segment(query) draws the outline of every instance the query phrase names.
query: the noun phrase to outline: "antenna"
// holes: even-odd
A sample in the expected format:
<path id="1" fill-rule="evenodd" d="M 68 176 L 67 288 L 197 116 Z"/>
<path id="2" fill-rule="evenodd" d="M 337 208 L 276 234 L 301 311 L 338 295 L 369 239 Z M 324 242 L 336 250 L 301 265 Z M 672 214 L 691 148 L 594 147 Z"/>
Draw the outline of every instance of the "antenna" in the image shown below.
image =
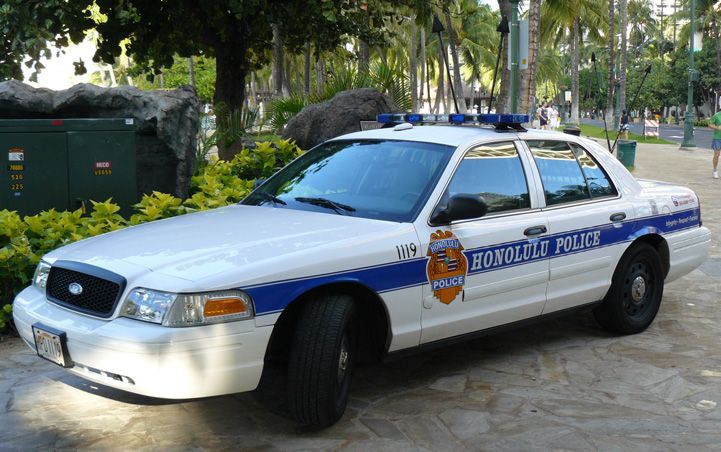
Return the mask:
<path id="1" fill-rule="evenodd" d="M 612 150 L 610 140 L 608 135 L 608 131 L 605 113 L 605 109 L 602 109 L 602 113 L 604 126 L 605 136 L 606 134 L 607 147 L 609 152 L 612 153 Z M 596 57 L 595 52 L 592 52 L 592 56 L 591 59 L 593 64 L 595 77 L 598 78 L 598 74 L 596 62 Z M 599 88 L 600 86 L 600 81 L 599 83 Z"/>
<path id="2" fill-rule="evenodd" d="M 634 106 L 639 94 L 646 79 L 652 69 L 652 65 L 650 64 L 644 69 L 644 75 L 640 84 L 634 96 L 630 105 L 627 109 L 627 112 L 632 110 Z M 613 144 L 611 148 L 611 153 L 614 150 L 619 137 L 621 132 L 620 127 Z"/>
<path id="3" fill-rule="evenodd" d="M 459 112 L 458 104 L 449 67 L 448 59 L 446 53 L 443 43 L 441 34 L 444 29 L 442 24 L 437 15 L 434 14 L 433 22 L 432 27 L 432 33 L 437 33 L 438 35 L 439 43 L 441 47 L 448 78 L 448 83 L 450 87 L 454 102 L 456 113 L 460 113 Z"/>
<path id="4" fill-rule="evenodd" d="M 499 46 L 498 47 L 497 57 L 495 66 L 493 79 L 488 108 L 488 113 L 490 115 L 493 101 L 493 96 L 496 82 L 500 59 L 501 57 L 504 38 L 510 31 L 507 17 L 503 16 L 496 30 L 497 32 L 501 33 Z"/>

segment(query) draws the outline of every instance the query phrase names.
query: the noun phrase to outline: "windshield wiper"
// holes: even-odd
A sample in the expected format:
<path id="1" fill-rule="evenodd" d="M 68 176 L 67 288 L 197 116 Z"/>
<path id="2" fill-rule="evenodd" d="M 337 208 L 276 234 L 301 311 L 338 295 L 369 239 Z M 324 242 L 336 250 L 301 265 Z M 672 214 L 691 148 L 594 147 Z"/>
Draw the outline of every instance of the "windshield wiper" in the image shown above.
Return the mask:
<path id="1" fill-rule="evenodd" d="M 259 191 L 253 194 L 258 195 L 267 200 L 269 200 L 276 204 L 287 205 L 287 203 L 278 197 L 270 193 L 261 191 Z"/>
<path id="2" fill-rule="evenodd" d="M 340 203 L 330 200 L 326 198 L 318 197 L 296 197 L 295 200 L 299 202 L 306 203 L 335 210 L 337 213 L 341 210 L 345 211 L 352 212 L 356 211 L 356 209 L 348 205 Z"/>

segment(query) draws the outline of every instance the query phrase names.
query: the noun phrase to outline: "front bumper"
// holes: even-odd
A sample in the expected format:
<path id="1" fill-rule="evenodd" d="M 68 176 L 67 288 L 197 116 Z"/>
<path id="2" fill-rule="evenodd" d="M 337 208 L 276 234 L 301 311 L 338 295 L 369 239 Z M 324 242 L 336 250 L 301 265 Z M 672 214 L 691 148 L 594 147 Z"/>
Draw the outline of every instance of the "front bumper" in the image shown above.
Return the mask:
<path id="1" fill-rule="evenodd" d="M 59 307 L 47 301 L 43 293 L 33 287 L 28 287 L 17 296 L 14 302 L 13 313 L 15 324 L 20 335 L 31 348 L 35 347 L 31 326 L 37 322 L 66 333 L 68 353 L 75 364 L 69 371 L 89 380 L 131 392 L 152 397 L 175 399 L 195 398 L 249 391 L 256 388 L 262 372 L 265 352 L 273 326 L 256 327 L 254 319 L 249 320 L 184 328 L 170 328 L 150 323 L 124 318 L 101 320 Z"/>

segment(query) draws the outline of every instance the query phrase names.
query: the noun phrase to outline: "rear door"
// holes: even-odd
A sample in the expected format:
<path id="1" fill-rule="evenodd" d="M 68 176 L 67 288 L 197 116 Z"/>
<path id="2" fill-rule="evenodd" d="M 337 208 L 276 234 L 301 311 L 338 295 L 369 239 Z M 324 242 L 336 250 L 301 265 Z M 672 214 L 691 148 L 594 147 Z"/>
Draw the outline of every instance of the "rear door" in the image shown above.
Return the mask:
<path id="1" fill-rule="evenodd" d="M 533 156 L 542 184 L 549 224 L 549 246 L 550 270 L 546 304 L 542 313 L 553 312 L 600 300 L 607 291 L 615 266 L 626 246 L 622 225 L 633 218 L 633 206 L 621 198 L 608 175 L 588 151 L 578 144 L 560 140 L 526 140 L 527 144 Z"/>

